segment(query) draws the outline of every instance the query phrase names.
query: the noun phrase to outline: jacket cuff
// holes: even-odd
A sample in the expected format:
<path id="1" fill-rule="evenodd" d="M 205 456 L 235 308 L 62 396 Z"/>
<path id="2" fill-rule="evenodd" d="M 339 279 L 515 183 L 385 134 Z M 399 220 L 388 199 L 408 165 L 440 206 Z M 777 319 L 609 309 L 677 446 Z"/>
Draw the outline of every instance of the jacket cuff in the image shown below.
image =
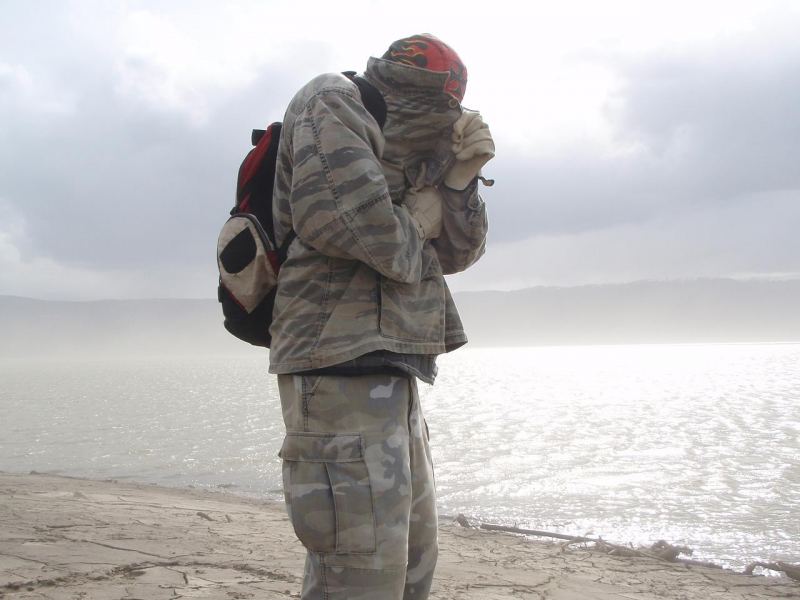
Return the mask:
<path id="1" fill-rule="evenodd" d="M 445 201 L 452 209 L 457 209 L 461 210 L 468 209 L 472 211 L 480 211 L 483 205 L 483 201 L 478 193 L 478 177 L 476 176 L 468 186 L 462 190 L 456 190 L 447 186 L 443 182 L 440 186 L 440 190 Z"/>
<path id="2" fill-rule="evenodd" d="M 477 174 L 467 185 L 464 189 L 456 189 L 449 186 L 443 181 L 440 185 L 447 190 L 454 193 L 466 193 L 472 188 L 477 186 L 478 178 Z"/>

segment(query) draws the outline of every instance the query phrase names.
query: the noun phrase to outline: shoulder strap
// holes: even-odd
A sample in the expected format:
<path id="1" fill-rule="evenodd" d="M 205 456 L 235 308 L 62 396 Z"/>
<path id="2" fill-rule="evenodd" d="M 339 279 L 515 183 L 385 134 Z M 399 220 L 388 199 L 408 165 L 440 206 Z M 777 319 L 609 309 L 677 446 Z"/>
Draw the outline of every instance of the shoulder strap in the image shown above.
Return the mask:
<path id="1" fill-rule="evenodd" d="M 294 229 L 290 228 L 280 247 L 277 250 L 278 257 L 279 263 L 283 263 L 286 259 L 287 253 L 289 247 L 296 237 L 297 235 Z"/>
<path id="2" fill-rule="evenodd" d="M 365 107 L 368 111 L 375 119 L 381 129 L 383 129 L 386 120 L 387 110 L 385 99 L 378 89 L 363 77 L 357 76 L 355 71 L 347 71 L 342 73 L 357 85 L 361 94 L 362 101 Z"/>

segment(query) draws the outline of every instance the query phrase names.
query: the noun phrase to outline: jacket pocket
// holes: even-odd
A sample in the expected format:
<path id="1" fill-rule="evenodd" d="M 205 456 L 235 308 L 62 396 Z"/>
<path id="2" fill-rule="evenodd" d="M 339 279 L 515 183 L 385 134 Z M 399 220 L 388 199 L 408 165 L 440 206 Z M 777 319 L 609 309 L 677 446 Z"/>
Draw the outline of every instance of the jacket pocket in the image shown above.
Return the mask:
<path id="1" fill-rule="evenodd" d="M 375 524 L 371 485 L 363 453 L 363 442 L 360 434 L 288 432 L 279 453 L 283 461 L 284 490 L 290 519 L 299 540 L 309 550 L 322 553 L 373 553 L 376 548 Z"/>
<path id="2" fill-rule="evenodd" d="M 423 275 L 419 283 L 400 283 L 380 276 L 380 316 L 379 325 L 381 335 L 403 341 L 430 343 L 442 343 L 444 338 L 445 298 L 445 289 L 443 276 L 437 259 L 425 252 L 424 256 Z"/>

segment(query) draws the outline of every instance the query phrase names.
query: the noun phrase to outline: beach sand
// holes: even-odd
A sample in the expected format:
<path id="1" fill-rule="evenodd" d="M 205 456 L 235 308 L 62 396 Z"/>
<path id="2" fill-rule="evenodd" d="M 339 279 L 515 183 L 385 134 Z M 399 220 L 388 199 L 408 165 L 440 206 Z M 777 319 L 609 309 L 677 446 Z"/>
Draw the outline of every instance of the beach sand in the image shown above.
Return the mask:
<path id="1" fill-rule="evenodd" d="M 305 549 L 296 541 L 282 504 L 237 496 L 226 492 L 170 488 L 112 480 L 98 481 L 39 474 L 17 475 L 0 473 L 0 599 L 27 599 L 156 600 L 174 598 L 241 599 L 282 599 L 299 597 Z M 465 528 L 452 523 L 443 523 L 440 534 L 440 556 L 432 597 L 441 600 L 481 599 L 616 600 L 681 599 L 685 600 L 787 598 L 800 598 L 800 584 L 785 577 L 746 576 L 728 571 L 636 557 L 617 557 L 576 545 L 568 547 L 509 534 Z"/>

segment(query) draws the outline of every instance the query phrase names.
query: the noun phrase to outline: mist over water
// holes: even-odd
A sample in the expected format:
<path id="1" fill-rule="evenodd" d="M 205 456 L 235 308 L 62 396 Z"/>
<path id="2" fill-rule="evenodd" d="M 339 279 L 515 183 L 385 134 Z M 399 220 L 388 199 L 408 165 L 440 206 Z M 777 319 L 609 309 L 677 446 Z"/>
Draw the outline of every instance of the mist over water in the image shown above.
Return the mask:
<path id="1" fill-rule="evenodd" d="M 666 345 L 464 349 L 440 358 L 440 376 L 435 386 L 420 385 L 433 448 L 440 510 L 444 514 L 462 513 L 480 520 L 581 535 L 591 533 L 613 542 L 649 543 L 661 539 L 695 548 L 695 558 L 710 558 L 736 567 L 754 559 L 800 560 L 800 359 L 800 344 Z M 277 454 L 284 433 L 274 376 L 267 374 L 265 357 L 202 357 L 107 360 L 0 361 L 0 470 L 16 472 L 38 471 L 96 478 L 129 479 L 178 486 L 222 487 L 238 492 L 281 500 L 280 464 Z"/>

